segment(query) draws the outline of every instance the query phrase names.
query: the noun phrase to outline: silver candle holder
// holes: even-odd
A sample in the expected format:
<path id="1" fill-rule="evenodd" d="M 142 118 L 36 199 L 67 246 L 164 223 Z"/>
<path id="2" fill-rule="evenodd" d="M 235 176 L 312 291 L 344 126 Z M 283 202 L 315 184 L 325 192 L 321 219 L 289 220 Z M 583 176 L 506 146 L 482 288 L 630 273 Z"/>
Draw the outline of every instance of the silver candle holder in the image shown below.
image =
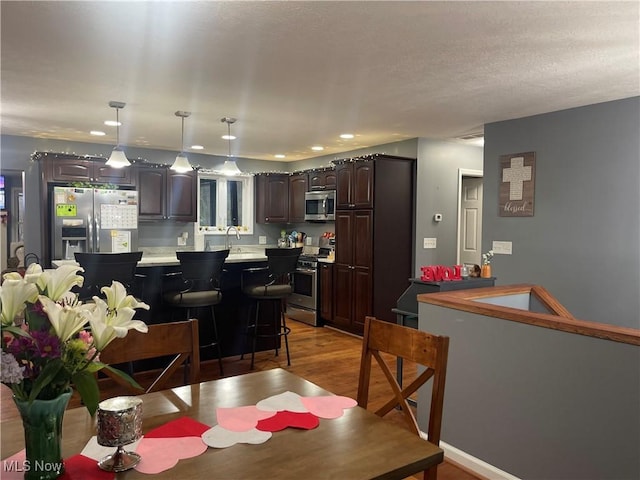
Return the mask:
<path id="1" fill-rule="evenodd" d="M 134 442 L 142 437 L 142 401 L 139 397 L 127 396 L 119 396 L 99 402 L 97 414 L 97 443 L 103 446 L 117 447 L 116 451 L 112 454 L 104 457 L 97 463 L 100 468 L 107 471 L 118 472 L 128 470 L 136 466 L 141 459 L 140 455 L 134 452 L 124 451 L 123 446 Z"/>

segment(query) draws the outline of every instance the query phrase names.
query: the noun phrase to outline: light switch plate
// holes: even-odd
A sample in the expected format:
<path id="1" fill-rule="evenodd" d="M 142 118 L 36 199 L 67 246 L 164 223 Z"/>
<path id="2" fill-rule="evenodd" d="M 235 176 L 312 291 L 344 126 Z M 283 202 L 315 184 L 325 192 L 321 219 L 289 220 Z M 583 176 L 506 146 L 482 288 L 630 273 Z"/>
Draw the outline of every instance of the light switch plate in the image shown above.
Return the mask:
<path id="1" fill-rule="evenodd" d="M 492 249 L 495 254 L 512 255 L 512 241 L 492 241 Z"/>
<path id="2" fill-rule="evenodd" d="M 181 236 L 179 237 L 177 237 L 177 245 L 180 246 L 186 246 L 186 238 L 185 238 Z"/>
<path id="3" fill-rule="evenodd" d="M 306 237 L 306 245 L 308 246 L 312 245 L 312 237 Z"/>
<path id="4" fill-rule="evenodd" d="M 267 242 L 267 237 L 265 236 L 259 236 L 259 244 L 261 245 L 265 245 Z"/>
<path id="5" fill-rule="evenodd" d="M 423 241 L 423 248 L 426 249 L 435 249 L 437 244 L 437 239 L 435 238 L 424 238 Z"/>

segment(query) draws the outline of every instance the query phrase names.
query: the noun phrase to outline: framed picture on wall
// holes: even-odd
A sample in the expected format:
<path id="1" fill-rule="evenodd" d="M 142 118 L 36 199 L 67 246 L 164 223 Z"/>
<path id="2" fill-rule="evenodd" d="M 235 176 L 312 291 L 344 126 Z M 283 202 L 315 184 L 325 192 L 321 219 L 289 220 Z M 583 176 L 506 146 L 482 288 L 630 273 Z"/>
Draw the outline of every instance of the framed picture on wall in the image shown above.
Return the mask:
<path id="1" fill-rule="evenodd" d="M 500 164 L 499 215 L 506 217 L 525 217 L 534 215 L 535 171 L 535 165 L 536 161 L 535 152 L 528 152 L 500 156 Z"/>

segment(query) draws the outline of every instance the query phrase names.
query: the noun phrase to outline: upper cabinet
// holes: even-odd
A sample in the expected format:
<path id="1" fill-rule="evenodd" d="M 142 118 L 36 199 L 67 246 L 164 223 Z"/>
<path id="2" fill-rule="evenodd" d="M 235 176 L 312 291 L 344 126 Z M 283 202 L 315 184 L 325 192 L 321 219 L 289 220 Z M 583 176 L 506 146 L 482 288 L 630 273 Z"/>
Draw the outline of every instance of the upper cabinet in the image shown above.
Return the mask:
<path id="1" fill-rule="evenodd" d="M 374 165 L 372 162 L 363 160 L 356 160 L 337 164 L 335 169 L 336 177 L 336 209 L 342 209 L 373 208 Z"/>
<path id="2" fill-rule="evenodd" d="M 328 169 L 313 171 L 309 172 L 309 190 L 336 190 L 336 173 L 334 168 L 330 168 L 332 169 Z"/>
<path id="3" fill-rule="evenodd" d="M 267 223 L 287 223 L 289 215 L 289 174 L 260 174 L 256 176 L 256 223 L 262 224 Z"/>
<path id="4" fill-rule="evenodd" d="M 45 182 L 83 182 L 112 184 L 122 186 L 135 186 L 135 176 L 132 172 L 132 167 L 117 169 L 106 166 L 104 160 L 100 160 L 72 157 L 70 156 L 66 158 L 60 155 L 50 156 L 43 157 L 44 165 Z"/>
<path id="5" fill-rule="evenodd" d="M 305 194 L 308 190 L 308 175 L 305 173 L 297 173 L 291 175 L 289 178 L 289 198 L 288 200 L 289 206 L 288 223 L 300 223 L 305 221 Z"/>
<path id="6" fill-rule="evenodd" d="M 255 176 L 256 186 L 256 223 L 262 224 L 271 223 L 301 223 L 305 221 L 305 194 L 308 190 L 309 176 L 306 172 L 290 174 L 260 174 Z"/>
<path id="7" fill-rule="evenodd" d="M 156 167 L 146 166 L 137 168 L 138 178 L 139 206 L 139 220 L 144 221 L 168 219 L 185 222 L 197 222 L 197 172 L 193 171 L 180 173 L 161 166 Z"/>

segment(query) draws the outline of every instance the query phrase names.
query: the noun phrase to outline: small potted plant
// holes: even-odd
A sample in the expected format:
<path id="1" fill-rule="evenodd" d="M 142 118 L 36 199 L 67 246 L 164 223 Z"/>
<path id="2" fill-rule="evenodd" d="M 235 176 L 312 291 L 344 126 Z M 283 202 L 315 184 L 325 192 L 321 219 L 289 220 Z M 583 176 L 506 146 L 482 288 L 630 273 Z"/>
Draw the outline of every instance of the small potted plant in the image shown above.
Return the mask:
<path id="1" fill-rule="evenodd" d="M 491 264 L 491 260 L 494 255 L 493 250 L 490 250 L 486 253 L 482 254 L 482 258 L 481 277 L 484 278 L 492 278 Z"/>

